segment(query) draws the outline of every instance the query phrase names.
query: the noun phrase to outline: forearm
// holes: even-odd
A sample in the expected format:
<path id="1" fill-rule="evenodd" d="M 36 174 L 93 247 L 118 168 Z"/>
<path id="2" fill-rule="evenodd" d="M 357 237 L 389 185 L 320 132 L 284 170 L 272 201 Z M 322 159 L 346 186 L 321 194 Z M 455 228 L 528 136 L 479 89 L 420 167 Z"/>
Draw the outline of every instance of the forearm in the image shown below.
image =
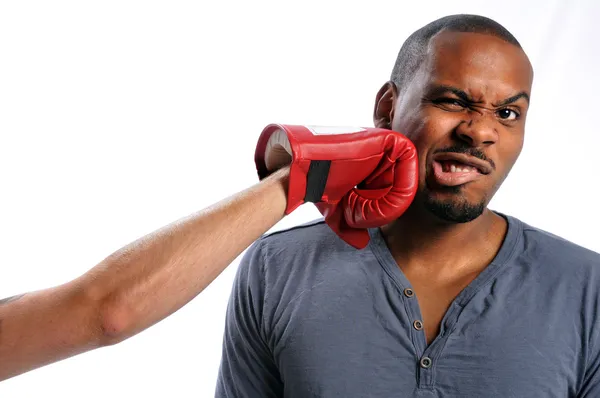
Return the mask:
<path id="1" fill-rule="evenodd" d="M 93 295 L 103 302 L 101 313 L 103 321 L 102 328 L 110 343 L 127 338 L 148 327 L 179 309 L 202 291 L 238 256 L 261 235 L 283 218 L 286 204 L 287 169 L 272 176 L 258 185 L 191 216 L 171 224 L 119 250 L 83 277 L 87 285 L 94 287 Z"/>
<path id="2" fill-rule="evenodd" d="M 287 170 L 282 170 L 260 183 L 193 215 L 166 226 L 122 248 L 80 277 L 61 286 L 27 294 L 19 298 L 0 303 L 0 381 L 35 368 L 105 345 L 117 343 L 149 327 L 179 309 L 201 292 L 238 256 L 254 241 L 283 218 L 286 205 Z"/>

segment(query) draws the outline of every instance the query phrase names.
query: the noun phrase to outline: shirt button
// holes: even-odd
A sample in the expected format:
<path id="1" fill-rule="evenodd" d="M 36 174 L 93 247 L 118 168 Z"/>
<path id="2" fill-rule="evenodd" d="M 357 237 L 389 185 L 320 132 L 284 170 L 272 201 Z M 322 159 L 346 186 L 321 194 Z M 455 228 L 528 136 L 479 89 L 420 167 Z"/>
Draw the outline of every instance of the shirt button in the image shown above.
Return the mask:
<path id="1" fill-rule="evenodd" d="M 404 295 L 407 297 L 413 297 L 414 295 L 414 291 L 412 289 L 408 288 L 407 288 L 405 289 L 404 290 Z"/>
<path id="2" fill-rule="evenodd" d="M 432 360 L 428 357 L 423 357 L 420 361 L 420 366 L 425 369 L 427 369 L 431 367 L 432 365 Z"/>
<path id="3" fill-rule="evenodd" d="M 423 328 L 423 323 L 419 320 L 415 320 L 413 323 L 414 328 L 417 330 L 422 330 Z"/>

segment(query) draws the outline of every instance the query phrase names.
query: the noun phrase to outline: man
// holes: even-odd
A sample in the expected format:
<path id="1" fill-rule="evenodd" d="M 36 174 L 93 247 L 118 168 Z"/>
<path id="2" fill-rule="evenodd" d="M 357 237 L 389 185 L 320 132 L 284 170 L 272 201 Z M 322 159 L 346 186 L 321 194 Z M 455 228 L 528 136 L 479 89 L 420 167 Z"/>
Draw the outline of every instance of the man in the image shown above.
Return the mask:
<path id="1" fill-rule="evenodd" d="M 382 227 L 369 229 L 370 244 L 363 251 L 346 244 L 320 220 L 263 237 L 245 254 L 234 283 L 227 314 L 222 361 L 216 389 L 216 397 L 486 397 L 600 397 L 600 328 L 594 328 L 600 314 L 600 255 L 528 225 L 515 218 L 487 209 L 488 204 L 521 153 L 533 75 L 531 64 L 515 37 L 495 21 L 480 16 L 458 15 L 438 19 L 412 34 L 401 48 L 390 80 L 377 93 L 373 116 L 375 126 L 403 133 L 416 145 L 419 161 L 419 186 L 413 202 L 400 218 Z"/>

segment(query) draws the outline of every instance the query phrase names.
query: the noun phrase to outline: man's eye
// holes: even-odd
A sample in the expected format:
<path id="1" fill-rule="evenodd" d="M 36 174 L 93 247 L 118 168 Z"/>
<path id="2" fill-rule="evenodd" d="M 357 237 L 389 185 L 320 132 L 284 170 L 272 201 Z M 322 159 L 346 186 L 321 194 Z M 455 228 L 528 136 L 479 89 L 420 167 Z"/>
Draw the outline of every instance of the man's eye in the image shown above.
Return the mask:
<path id="1" fill-rule="evenodd" d="M 516 120 L 520 115 L 515 111 L 511 109 L 507 108 L 505 108 L 498 110 L 497 113 L 500 118 L 504 120 Z"/>
<path id="2" fill-rule="evenodd" d="M 436 104 L 442 105 L 447 108 L 455 110 L 463 109 L 465 107 L 463 103 L 459 100 L 452 98 L 440 98 L 433 101 Z"/>

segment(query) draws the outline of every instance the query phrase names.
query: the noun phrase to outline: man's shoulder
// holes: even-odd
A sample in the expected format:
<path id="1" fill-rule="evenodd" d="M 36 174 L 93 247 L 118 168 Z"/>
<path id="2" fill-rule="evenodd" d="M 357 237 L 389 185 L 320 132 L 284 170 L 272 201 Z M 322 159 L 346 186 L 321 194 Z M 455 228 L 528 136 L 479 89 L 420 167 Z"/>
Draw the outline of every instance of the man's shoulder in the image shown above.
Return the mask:
<path id="1" fill-rule="evenodd" d="M 266 233 L 260 239 L 270 244 L 284 243 L 290 240 L 295 240 L 300 239 L 304 241 L 312 241 L 315 237 L 317 241 L 326 235 L 328 236 L 332 232 L 323 218 L 318 218 L 300 224 L 285 228 Z"/>
<path id="2" fill-rule="evenodd" d="M 261 271 L 265 275 L 275 275 L 282 271 L 287 275 L 296 273 L 303 274 L 318 272 L 323 268 L 331 268 L 342 262 L 346 263 L 354 261 L 357 257 L 361 257 L 362 253 L 345 242 L 329 227 L 323 219 L 317 219 L 265 234 L 255 243 L 256 251 L 260 253 Z"/>
<path id="3" fill-rule="evenodd" d="M 312 251 L 326 250 L 331 251 L 343 250 L 347 244 L 340 239 L 326 223 L 323 218 L 318 218 L 304 223 L 264 234 L 259 240 L 259 244 L 268 251 L 275 252 L 283 251 L 288 255 L 295 255 Z"/>
<path id="4" fill-rule="evenodd" d="M 600 271 L 600 254 L 575 242 L 557 234 L 519 220 L 522 227 L 523 244 L 524 252 L 533 258 L 531 259 L 543 260 L 547 263 L 555 263 L 562 266 L 577 267 L 591 267 L 596 269 L 596 271 Z"/>
<path id="5" fill-rule="evenodd" d="M 238 272 L 242 275 L 241 281 L 256 287 L 264 297 L 276 297 L 279 302 L 290 302 L 303 291 L 310 290 L 316 280 L 330 280 L 343 274 L 340 269 L 347 269 L 351 263 L 361 261 L 366 251 L 359 251 L 346 243 L 321 219 L 311 221 L 268 233 L 264 235 L 255 242 L 247 252 L 240 264 Z"/>

